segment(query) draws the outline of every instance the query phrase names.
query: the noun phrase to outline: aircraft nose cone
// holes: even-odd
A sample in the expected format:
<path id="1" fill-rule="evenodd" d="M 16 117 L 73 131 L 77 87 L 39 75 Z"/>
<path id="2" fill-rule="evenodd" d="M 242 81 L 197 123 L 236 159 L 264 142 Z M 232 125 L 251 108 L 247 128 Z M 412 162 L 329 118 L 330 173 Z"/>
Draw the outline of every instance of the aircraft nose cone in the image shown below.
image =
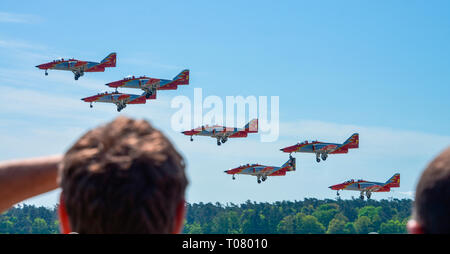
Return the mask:
<path id="1" fill-rule="evenodd" d="M 91 102 L 95 101 L 96 96 L 92 96 L 90 97 L 86 97 L 81 99 L 82 101 L 87 102 Z"/>
<path id="2" fill-rule="evenodd" d="M 333 190 L 337 190 L 344 189 L 342 188 L 345 187 L 340 184 L 336 185 L 329 186 L 329 188 Z"/>
<path id="3" fill-rule="evenodd" d="M 194 134 L 193 131 L 184 131 L 180 133 L 183 133 L 181 134 L 188 135 L 189 136 Z"/>
<path id="4" fill-rule="evenodd" d="M 106 86 L 113 87 L 119 87 L 121 85 L 121 81 L 116 81 L 112 82 L 105 84 Z"/>

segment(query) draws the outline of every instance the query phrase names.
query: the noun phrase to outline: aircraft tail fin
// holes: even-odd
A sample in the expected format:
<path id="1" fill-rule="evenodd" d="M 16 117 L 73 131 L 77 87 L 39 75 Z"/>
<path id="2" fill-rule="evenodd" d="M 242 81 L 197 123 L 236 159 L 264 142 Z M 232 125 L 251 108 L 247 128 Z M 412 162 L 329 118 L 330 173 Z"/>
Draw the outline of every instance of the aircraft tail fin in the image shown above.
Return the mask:
<path id="1" fill-rule="evenodd" d="M 390 187 L 400 187 L 400 173 L 397 173 L 395 174 L 387 181 L 385 185 L 389 186 Z"/>
<path id="2" fill-rule="evenodd" d="M 189 70 L 187 69 L 184 70 L 179 73 L 179 74 L 174 77 L 173 81 L 177 81 L 177 85 L 189 84 Z"/>
<path id="3" fill-rule="evenodd" d="M 351 135 L 344 143 L 345 146 L 346 144 L 348 148 L 359 148 L 359 134 L 357 133 L 355 133 Z"/>
<path id="4" fill-rule="evenodd" d="M 257 118 L 250 121 L 250 122 L 245 125 L 245 131 L 248 133 L 258 133 L 258 120 Z"/>
<path id="5" fill-rule="evenodd" d="M 295 171 L 296 169 L 296 159 L 294 157 L 290 157 L 288 161 L 282 165 L 282 169 L 283 168 L 287 167 L 287 171 Z"/>
<path id="6" fill-rule="evenodd" d="M 116 53 L 112 53 L 110 54 L 101 61 L 101 64 L 105 67 L 116 67 Z"/>

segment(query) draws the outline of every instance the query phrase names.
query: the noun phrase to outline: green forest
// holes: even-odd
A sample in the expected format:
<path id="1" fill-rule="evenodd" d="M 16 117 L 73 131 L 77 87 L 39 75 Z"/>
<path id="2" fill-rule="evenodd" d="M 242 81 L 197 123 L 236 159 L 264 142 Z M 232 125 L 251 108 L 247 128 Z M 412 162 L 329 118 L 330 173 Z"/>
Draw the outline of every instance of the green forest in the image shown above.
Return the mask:
<path id="1" fill-rule="evenodd" d="M 224 204 L 218 203 L 201 203 L 187 204 L 186 220 L 183 233 L 190 234 L 285 234 L 366 234 L 374 232 L 385 234 L 399 234 L 406 233 L 406 224 L 411 214 L 412 200 L 408 199 L 378 200 L 363 200 L 357 199 L 339 200 L 307 198 L 302 201 L 283 201 L 272 203 L 260 203 L 248 201 L 239 205 L 231 203 Z M 57 208 L 36 207 L 31 205 L 23 205 L 12 208 L 0 215 L 0 234 L 54 234 L 59 233 L 59 223 L 57 217 Z"/>

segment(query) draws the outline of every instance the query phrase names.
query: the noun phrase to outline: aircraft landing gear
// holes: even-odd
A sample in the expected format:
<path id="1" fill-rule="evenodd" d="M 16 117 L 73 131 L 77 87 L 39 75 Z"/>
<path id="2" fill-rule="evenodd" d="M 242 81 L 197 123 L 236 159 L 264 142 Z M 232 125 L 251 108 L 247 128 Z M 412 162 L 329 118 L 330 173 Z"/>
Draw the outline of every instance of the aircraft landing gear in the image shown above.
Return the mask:
<path id="1" fill-rule="evenodd" d="M 366 192 L 366 196 L 368 200 L 371 198 L 371 192 Z"/>
<path id="2" fill-rule="evenodd" d="M 191 143 L 193 141 L 193 137 L 191 135 L 190 139 Z"/>
<path id="3" fill-rule="evenodd" d="M 263 181 L 263 182 L 267 180 L 267 177 L 263 176 L 261 180 Z"/>
<path id="4" fill-rule="evenodd" d="M 325 161 L 326 160 L 328 155 L 325 153 L 324 152 L 321 156 L 322 160 Z"/>
<path id="5" fill-rule="evenodd" d="M 258 174 L 257 179 L 258 184 L 262 183 L 261 182 L 261 175 L 260 177 Z"/>
<path id="6" fill-rule="evenodd" d="M 221 139 L 221 142 L 224 143 L 227 141 L 227 138 L 225 137 Z"/>
<path id="7" fill-rule="evenodd" d="M 364 192 L 361 192 L 360 197 L 361 200 L 364 200 Z"/>
<path id="8" fill-rule="evenodd" d="M 316 160 L 319 164 L 320 160 L 320 155 L 318 152 L 316 155 Z"/>
<path id="9" fill-rule="evenodd" d="M 90 108 L 93 108 L 92 102 L 90 105 Z"/>
<path id="10" fill-rule="evenodd" d="M 45 76 L 48 76 L 48 73 L 46 69 L 45 72 Z"/>
<path id="11" fill-rule="evenodd" d="M 337 194 L 337 197 L 341 196 L 340 195 L 338 190 L 336 194 Z"/>
<path id="12" fill-rule="evenodd" d="M 146 88 L 142 89 L 146 92 L 145 96 L 147 100 L 148 99 L 156 92 L 156 88 Z"/>
<path id="13" fill-rule="evenodd" d="M 232 180 L 235 180 L 236 179 L 234 175 L 232 175 Z"/>
<path id="14" fill-rule="evenodd" d="M 291 167 L 295 167 L 295 160 L 291 155 L 290 153 L 289 158 L 289 164 Z"/>
<path id="15" fill-rule="evenodd" d="M 121 105 L 123 104 L 117 104 L 117 111 L 119 112 L 125 108 L 126 106 L 126 104 Z"/>
<path id="16" fill-rule="evenodd" d="M 220 146 L 221 145 L 221 141 L 219 137 L 217 139 L 217 145 Z"/>
<path id="17" fill-rule="evenodd" d="M 259 179 L 257 181 L 259 185 L 261 182 L 261 180 Z"/>
<path id="18" fill-rule="evenodd" d="M 74 79 L 76 80 L 80 79 L 78 78 L 84 75 L 84 72 L 74 72 L 74 76 L 75 74 Z"/>

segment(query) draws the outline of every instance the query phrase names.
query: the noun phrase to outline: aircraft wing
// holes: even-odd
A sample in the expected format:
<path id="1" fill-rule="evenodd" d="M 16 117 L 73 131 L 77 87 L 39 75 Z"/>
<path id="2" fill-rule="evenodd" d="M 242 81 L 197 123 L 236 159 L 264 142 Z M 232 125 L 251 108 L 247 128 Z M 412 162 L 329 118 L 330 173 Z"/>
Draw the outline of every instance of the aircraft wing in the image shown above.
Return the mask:
<path id="1" fill-rule="evenodd" d="M 376 192 L 378 190 L 384 187 L 382 186 L 377 184 L 373 184 L 373 185 L 368 186 L 364 189 Z"/>
<path id="2" fill-rule="evenodd" d="M 268 166 L 264 166 L 264 167 L 260 169 L 261 170 L 255 172 L 256 174 L 254 175 L 266 175 L 270 176 L 275 170 L 276 172 L 276 168 L 274 167 Z"/>
<path id="3" fill-rule="evenodd" d="M 213 127 L 211 133 L 213 134 L 210 136 L 215 138 L 218 137 L 240 138 L 238 137 L 247 137 L 247 132 L 238 130 L 237 128 L 231 128 L 219 126 L 215 127 Z"/>
<path id="4" fill-rule="evenodd" d="M 286 174 L 286 170 L 282 169 L 278 169 L 280 170 L 276 170 L 269 175 L 270 176 L 285 176 Z"/>
<path id="5" fill-rule="evenodd" d="M 390 187 L 383 183 L 373 182 L 366 182 L 358 184 L 360 185 L 360 189 L 367 190 L 373 192 L 386 192 L 390 191 Z"/>
<path id="6" fill-rule="evenodd" d="M 316 143 L 318 144 L 314 144 L 313 147 L 315 152 L 332 152 L 338 148 L 338 145 L 334 144 L 324 143 Z"/>
<path id="7" fill-rule="evenodd" d="M 143 86 L 143 87 L 150 88 L 156 88 L 154 89 L 158 88 L 157 86 L 159 85 L 160 81 L 161 80 L 157 79 L 150 78 Z"/>
<path id="8" fill-rule="evenodd" d="M 390 187 L 386 186 L 384 186 L 376 190 L 373 191 L 375 192 L 390 192 Z"/>
<path id="9" fill-rule="evenodd" d="M 158 89 L 161 90 L 176 90 L 178 88 L 178 84 L 177 86 L 176 82 L 170 81 L 168 79 L 167 82 L 163 82 L 159 83 L 159 85 Z M 162 80 L 165 81 L 166 81 L 166 80 Z"/>
<path id="10" fill-rule="evenodd" d="M 236 132 L 231 132 L 229 136 L 231 138 L 238 138 L 247 137 L 248 135 L 249 134 L 245 131 L 238 131 Z"/>

